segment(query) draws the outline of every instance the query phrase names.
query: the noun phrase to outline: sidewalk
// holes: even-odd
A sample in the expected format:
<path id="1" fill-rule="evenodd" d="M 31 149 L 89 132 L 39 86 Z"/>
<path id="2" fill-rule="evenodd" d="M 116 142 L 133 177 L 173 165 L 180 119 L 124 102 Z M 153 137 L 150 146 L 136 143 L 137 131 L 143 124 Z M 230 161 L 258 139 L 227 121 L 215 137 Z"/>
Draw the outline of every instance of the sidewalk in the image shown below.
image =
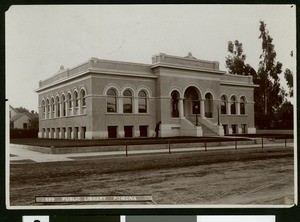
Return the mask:
<path id="1" fill-rule="evenodd" d="M 126 155 L 125 151 L 98 152 L 80 153 L 58 154 L 49 154 L 41 153 L 25 149 L 10 146 L 10 161 L 12 164 L 16 164 L 21 161 L 38 162 L 50 162 L 73 161 L 78 161 L 78 158 L 82 158 L 87 159 L 90 157 L 120 156 L 125 156 Z M 131 155 L 158 153 L 167 153 L 170 151 L 167 149 L 157 149 L 155 150 L 129 150 L 128 153 L 129 157 Z M 203 151 L 206 149 L 203 147 L 193 147 L 189 148 L 171 148 L 171 153 L 186 152 L 199 151 Z M 211 150 L 235 149 L 235 146 L 225 146 L 207 147 L 208 152 Z M 278 143 L 274 144 L 264 144 L 264 148 L 281 148 L 286 145 L 283 143 Z M 250 145 L 238 145 L 238 149 L 257 148 L 261 148 L 261 144 L 254 144 Z M 287 147 L 293 147 L 295 143 L 287 143 Z"/>

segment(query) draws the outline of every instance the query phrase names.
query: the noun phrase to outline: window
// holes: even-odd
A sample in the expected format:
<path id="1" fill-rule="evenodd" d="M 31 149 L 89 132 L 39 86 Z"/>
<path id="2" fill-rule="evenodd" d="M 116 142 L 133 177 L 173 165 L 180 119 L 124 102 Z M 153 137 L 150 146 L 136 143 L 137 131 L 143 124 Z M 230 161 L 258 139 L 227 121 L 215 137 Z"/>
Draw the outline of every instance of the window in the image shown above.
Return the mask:
<path id="1" fill-rule="evenodd" d="M 228 125 L 225 124 L 223 125 L 224 135 L 226 135 L 228 134 Z"/>
<path id="2" fill-rule="evenodd" d="M 117 126 L 108 126 L 108 138 L 117 138 Z"/>
<path id="3" fill-rule="evenodd" d="M 55 113 L 55 105 L 54 98 L 51 98 L 52 110 L 52 119 L 55 115 L 54 116 Z"/>
<path id="4" fill-rule="evenodd" d="M 139 96 L 138 103 L 138 112 L 141 113 L 147 113 L 147 95 L 145 91 L 140 91 L 138 95 Z"/>
<path id="5" fill-rule="evenodd" d="M 243 97 L 241 97 L 240 102 L 240 114 L 245 114 L 245 98 Z"/>
<path id="6" fill-rule="evenodd" d="M 46 105 L 44 99 L 42 102 L 43 116 L 42 115 L 43 119 L 45 119 L 46 115 Z"/>
<path id="7" fill-rule="evenodd" d="M 86 127 L 81 127 L 80 138 L 81 139 L 86 139 Z"/>
<path id="8" fill-rule="evenodd" d="M 221 98 L 221 114 L 226 114 L 227 112 L 227 99 L 225 95 L 222 95 Z"/>
<path id="9" fill-rule="evenodd" d="M 73 139 L 78 139 L 79 127 L 74 127 Z"/>
<path id="10" fill-rule="evenodd" d="M 233 95 L 231 98 L 231 114 L 236 114 L 236 99 Z"/>
<path id="11" fill-rule="evenodd" d="M 68 96 L 67 99 L 68 97 L 69 109 L 72 109 L 72 98 L 71 93 L 68 93 Z"/>
<path id="12" fill-rule="evenodd" d="M 66 100 L 65 95 L 62 95 L 62 109 L 63 113 L 62 111 L 62 116 L 66 116 Z"/>
<path id="13" fill-rule="evenodd" d="M 234 124 L 232 126 L 232 134 L 237 134 L 237 126 L 238 125 Z"/>
<path id="14" fill-rule="evenodd" d="M 132 113 L 132 92 L 129 90 L 125 90 L 123 94 L 124 98 L 123 99 L 123 113 Z"/>
<path id="15" fill-rule="evenodd" d="M 48 99 L 46 100 L 47 112 L 47 118 L 50 118 L 50 103 Z"/>
<path id="16" fill-rule="evenodd" d="M 147 137 L 148 135 L 148 126 L 146 125 L 140 125 L 139 127 L 140 133 L 140 137 Z"/>
<path id="17" fill-rule="evenodd" d="M 242 132 L 242 134 L 245 134 L 246 133 L 247 125 L 245 124 L 241 124 Z"/>
<path id="18" fill-rule="evenodd" d="M 74 96 L 75 104 L 75 108 L 78 108 L 79 104 L 79 100 L 78 93 L 77 91 L 74 91 Z"/>
<path id="19" fill-rule="evenodd" d="M 72 134 L 72 127 L 68 127 L 67 138 L 70 139 L 71 139 L 73 135 Z"/>
<path id="20" fill-rule="evenodd" d="M 172 117 L 179 117 L 179 108 L 178 110 L 179 95 L 177 91 L 173 91 L 171 95 L 172 99 Z"/>
<path id="21" fill-rule="evenodd" d="M 80 92 L 81 101 L 83 101 L 81 103 L 83 108 L 84 107 L 86 106 L 85 90 L 83 88 Z"/>
<path id="22" fill-rule="evenodd" d="M 133 137 L 133 126 L 124 126 L 125 138 L 129 138 Z"/>
<path id="23" fill-rule="evenodd" d="M 113 112 L 113 113 L 117 112 L 117 95 L 115 90 L 113 89 L 109 89 L 107 93 L 108 98 L 107 99 L 107 112 Z"/>
<path id="24" fill-rule="evenodd" d="M 57 108 L 56 113 L 56 117 L 60 117 L 60 101 L 58 95 L 56 98 L 56 106 Z"/>

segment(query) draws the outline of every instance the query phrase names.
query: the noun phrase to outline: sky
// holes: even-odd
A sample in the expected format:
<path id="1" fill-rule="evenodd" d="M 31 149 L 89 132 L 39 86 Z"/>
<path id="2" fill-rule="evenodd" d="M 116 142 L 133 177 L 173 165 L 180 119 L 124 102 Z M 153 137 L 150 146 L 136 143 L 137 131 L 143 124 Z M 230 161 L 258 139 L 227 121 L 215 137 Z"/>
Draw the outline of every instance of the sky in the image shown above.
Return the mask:
<path id="1" fill-rule="evenodd" d="M 264 21 L 275 46 L 277 54 L 277 61 L 283 62 L 283 69 L 288 68 L 296 72 L 296 14 L 295 6 L 289 5 L 190 5 L 109 5 L 58 5 L 32 5 L 12 6 L 6 13 L 6 28 L 5 32 L 6 44 L 6 96 L 8 103 L 15 107 L 24 107 L 30 110 L 38 111 L 38 97 L 35 91 L 38 87 L 38 82 L 54 75 L 62 65 L 66 68 L 70 68 L 87 61 L 92 57 L 103 59 L 151 64 L 151 57 L 159 52 L 177 56 L 186 56 L 190 51 L 195 58 L 220 62 L 220 69 L 226 71 L 225 58 L 228 54 L 227 49 L 228 41 L 238 40 L 243 44 L 244 52 L 247 56 L 246 63 L 257 69 L 261 52 L 261 42 L 259 38 L 259 20 Z M 290 51 L 294 51 L 294 57 L 290 56 Z M 282 77 L 282 84 L 286 85 L 285 81 Z"/>

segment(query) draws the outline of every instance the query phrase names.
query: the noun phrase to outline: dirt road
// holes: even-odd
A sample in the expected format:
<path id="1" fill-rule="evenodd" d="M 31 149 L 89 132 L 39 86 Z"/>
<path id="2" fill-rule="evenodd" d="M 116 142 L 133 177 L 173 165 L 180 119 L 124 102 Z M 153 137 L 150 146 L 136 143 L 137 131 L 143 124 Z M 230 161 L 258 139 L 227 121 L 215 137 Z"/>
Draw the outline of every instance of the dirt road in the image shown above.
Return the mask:
<path id="1" fill-rule="evenodd" d="M 81 161 L 75 163 L 55 164 L 33 164 L 15 165 L 11 167 L 10 188 L 10 200 L 12 206 L 36 205 L 34 196 L 83 195 L 138 195 L 145 194 L 152 195 L 157 204 L 191 204 L 195 205 L 214 204 L 292 204 L 294 199 L 294 165 L 292 149 L 260 150 L 247 151 L 219 151 L 164 155 L 140 156 L 133 156 L 125 159 L 121 158 L 100 159 Z M 98 205 L 103 203 L 94 203 Z"/>

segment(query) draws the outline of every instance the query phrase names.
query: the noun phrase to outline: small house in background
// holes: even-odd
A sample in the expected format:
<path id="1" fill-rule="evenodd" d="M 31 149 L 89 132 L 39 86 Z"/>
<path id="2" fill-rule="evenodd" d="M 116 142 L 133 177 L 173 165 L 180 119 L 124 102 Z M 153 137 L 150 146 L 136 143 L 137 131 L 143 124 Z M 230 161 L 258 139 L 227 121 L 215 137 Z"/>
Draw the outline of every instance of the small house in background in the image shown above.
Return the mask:
<path id="1" fill-rule="evenodd" d="M 32 113 L 26 112 L 22 112 L 21 114 L 18 110 L 11 106 L 9 106 L 10 124 L 10 129 L 28 129 L 33 127 L 33 123 L 36 118 L 38 119 L 38 114 L 33 111 L 30 112 Z"/>
<path id="2" fill-rule="evenodd" d="M 16 115 L 20 113 L 15 109 L 15 108 L 10 105 L 9 106 L 9 117 L 10 119 Z"/>

